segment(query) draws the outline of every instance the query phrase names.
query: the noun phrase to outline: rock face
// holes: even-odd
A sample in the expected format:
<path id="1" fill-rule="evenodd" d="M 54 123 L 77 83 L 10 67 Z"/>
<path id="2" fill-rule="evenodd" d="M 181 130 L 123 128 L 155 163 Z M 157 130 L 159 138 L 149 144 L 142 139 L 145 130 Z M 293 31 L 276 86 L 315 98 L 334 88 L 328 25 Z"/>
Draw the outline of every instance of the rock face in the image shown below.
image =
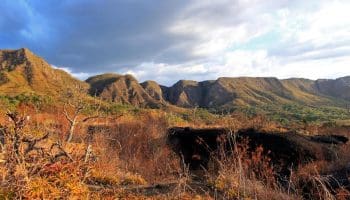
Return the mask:
<path id="1" fill-rule="evenodd" d="M 333 160 L 337 158 L 337 146 L 344 144 L 348 142 L 348 138 L 336 135 L 324 136 L 306 136 L 294 133 L 274 133 L 260 132 L 253 129 L 241 130 L 233 135 L 230 134 L 229 130 L 223 128 L 207 129 L 196 129 L 176 127 L 168 130 L 168 143 L 176 153 L 183 157 L 184 162 L 188 165 L 190 170 L 195 170 L 206 169 L 213 153 L 219 149 L 219 146 L 223 146 L 229 155 L 232 150 L 232 144 L 239 144 L 246 139 L 248 139 L 248 146 L 250 151 L 254 151 L 257 147 L 262 146 L 265 154 L 271 158 L 271 162 L 276 168 L 278 173 L 283 176 L 288 176 L 291 168 L 298 168 L 299 164 L 304 164 L 316 160 Z"/>
<path id="2" fill-rule="evenodd" d="M 24 93 L 37 93 L 42 94 L 59 95 L 63 91 L 77 87 L 87 89 L 89 85 L 76 79 L 67 73 L 61 70 L 52 68 L 45 60 L 37 56 L 27 49 L 23 48 L 18 50 L 0 50 L 0 91 L 2 94 L 13 95 Z"/>

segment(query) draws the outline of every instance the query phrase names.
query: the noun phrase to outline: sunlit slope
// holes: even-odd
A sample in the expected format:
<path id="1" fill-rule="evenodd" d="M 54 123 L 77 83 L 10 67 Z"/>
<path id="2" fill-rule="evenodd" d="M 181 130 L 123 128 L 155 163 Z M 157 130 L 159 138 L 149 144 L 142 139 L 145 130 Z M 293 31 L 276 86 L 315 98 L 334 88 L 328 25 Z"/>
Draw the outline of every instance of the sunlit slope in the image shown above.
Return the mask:
<path id="1" fill-rule="evenodd" d="M 181 80 L 169 87 L 160 85 L 154 81 L 146 81 L 141 83 L 134 77 L 130 75 L 123 75 L 110 73 L 93 76 L 84 82 L 76 79 L 64 71 L 54 68 L 44 60 L 27 49 L 22 48 L 17 50 L 0 50 L 0 95 L 14 96 L 25 93 L 32 93 L 54 97 L 61 95 L 66 91 L 78 88 L 85 91 L 84 96 L 99 97 L 107 102 L 123 104 L 129 104 L 139 107 L 145 107 L 158 108 L 168 106 L 174 106 L 186 108 L 193 108 L 198 107 L 207 108 L 213 110 L 227 110 L 247 107 L 277 109 L 284 105 L 293 105 L 313 107 L 334 107 L 345 109 L 350 105 L 350 77 L 346 77 L 335 79 L 328 79 L 312 80 L 297 78 L 281 80 L 273 77 L 239 77 L 235 78 L 227 77 L 222 77 L 215 80 L 203 81 L 199 82 L 191 80 Z"/>
<path id="2" fill-rule="evenodd" d="M 0 50 L 0 93 L 3 95 L 16 95 L 24 93 L 33 93 L 45 95 L 51 95 L 56 96 L 69 89 L 80 88 L 88 89 L 88 84 L 85 83 L 74 78 L 69 74 L 64 71 L 51 67 L 45 60 L 35 55 L 27 49 L 23 48 L 18 50 Z"/>

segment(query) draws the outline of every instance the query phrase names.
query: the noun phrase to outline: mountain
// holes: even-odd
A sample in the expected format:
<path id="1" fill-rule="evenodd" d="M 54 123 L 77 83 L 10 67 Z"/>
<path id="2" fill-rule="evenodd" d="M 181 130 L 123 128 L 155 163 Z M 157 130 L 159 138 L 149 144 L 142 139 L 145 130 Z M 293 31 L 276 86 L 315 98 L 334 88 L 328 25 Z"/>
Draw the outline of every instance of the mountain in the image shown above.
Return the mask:
<path id="1" fill-rule="evenodd" d="M 333 97 L 345 99 L 350 101 L 350 76 L 346 76 L 348 77 L 344 77 L 333 80 L 331 79 L 323 79 L 317 80 L 315 84 L 317 89 L 322 93 Z"/>
<path id="2" fill-rule="evenodd" d="M 154 81 L 147 81 L 140 84 L 132 75 L 104 74 L 89 78 L 86 82 L 91 85 L 90 94 L 95 94 L 106 100 L 117 102 L 132 104 L 138 106 L 166 104 L 180 107 L 189 108 L 199 107 L 217 109 L 229 109 L 234 107 L 265 106 L 274 105 L 295 104 L 313 106 L 331 106 L 344 107 L 344 105 L 349 103 L 350 85 L 347 77 L 341 78 L 334 80 L 319 80 L 315 81 L 306 79 L 297 78 L 280 80 L 272 77 L 242 77 L 234 78 L 224 77 L 213 80 L 199 82 L 190 80 L 181 80 L 170 87 L 162 86 Z"/>
<path id="3" fill-rule="evenodd" d="M 33 93 L 47 95 L 60 95 L 61 91 L 66 91 L 73 88 L 88 88 L 88 84 L 85 83 L 74 78 L 69 74 L 63 70 L 55 69 L 40 57 L 36 55 L 26 48 L 15 50 L 0 50 L 0 93 L 7 95 L 15 95 L 25 93 Z"/>
<path id="4" fill-rule="evenodd" d="M 161 102 L 165 102 L 165 100 L 163 98 L 163 93 L 162 86 L 160 86 L 157 82 L 149 80 L 150 81 L 146 81 L 142 83 L 141 84 L 141 85 L 146 92 L 154 99 Z"/>
<path id="5" fill-rule="evenodd" d="M 145 82 L 143 87 L 133 76 L 129 75 L 122 75 L 109 73 L 90 77 L 85 81 L 90 85 L 89 94 L 98 96 L 107 101 L 129 104 L 140 107 L 150 107 L 155 108 L 159 107 L 165 103 L 162 98 L 160 86 L 154 82 Z"/>
<path id="6" fill-rule="evenodd" d="M 147 81 L 140 83 L 131 75 L 123 75 L 110 73 L 98 75 L 88 78 L 85 82 L 75 79 L 69 74 L 59 69 L 55 69 L 44 60 L 27 49 L 24 48 L 16 50 L 0 50 L 0 95 L 16 95 L 24 93 L 33 93 L 45 95 L 56 96 L 60 95 L 64 91 L 70 90 L 73 88 L 81 88 L 87 92 L 83 95 L 97 96 L 109 102 L 114 102 L 126 104 L 131 104 L 135 106 L 156 108 L 174 106 L 188 108 L 200 107 L 218 110 L 247 107 L 260 107 L 279 106 L 289 104 L 295 104 L 303 106 L 319 107 L 323 106 L 328 107 L 336 107 L 343 108 L 350 104 L 350 76 L 336 79 L 325 79 L 313 80 L 297 78 L 287 79 L 279 79 L 272 77 L 239 77 L 235 78 L 227 77 L 222 77 L 215 80 L 202 81 L 200 82 L 189 80 L 181 80 L 169 87 L 160 85 L 154 81 Z"/>
<path id="7" fill-rule="evenodd" d="M 259 106 L 279 104 L 299 103 L 305 105 L 334 105 L 338 103 L 337 99 L 341 102 L 349 100 L 350 88 L 350 84 L 343 78 L 326 82 L 315 81 L 306 79 L 288 79 L 280 80 L 276 78 L 246 77 L 233 78 L 223 77 L 213 81 L 205 81 L 201 82 L 181 80 L 172 86 L 164 89 L 165 99 L 171 103 L 183 107 L 193 107 L 197 106 L 207 108 L 228 108 L 238 106 Z"/>

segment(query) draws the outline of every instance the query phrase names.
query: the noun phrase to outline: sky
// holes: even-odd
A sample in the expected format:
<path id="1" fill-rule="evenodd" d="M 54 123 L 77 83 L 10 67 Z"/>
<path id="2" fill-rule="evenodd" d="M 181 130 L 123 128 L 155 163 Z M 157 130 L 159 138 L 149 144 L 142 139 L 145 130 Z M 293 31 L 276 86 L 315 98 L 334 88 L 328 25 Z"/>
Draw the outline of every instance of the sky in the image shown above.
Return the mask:
<path id="1" fill-rule="evenodd" d="M 197 0 L 26 0 L 2 0 L 0 6 L 0 49 L 14 49 L 25 47 L 42 57 L 53 66 L 60 68 L 83 80 L 92 75 L 110 72 L 133 75 L 140 81 L 155 80 L 164 85 L 171 85 L 181 79 L 200 80 L 209 80 L 221 77 L 262 76 L 283 78 L 300 77 L 312 79 L 341 77 L 350 75 L 350 0 Z"/>

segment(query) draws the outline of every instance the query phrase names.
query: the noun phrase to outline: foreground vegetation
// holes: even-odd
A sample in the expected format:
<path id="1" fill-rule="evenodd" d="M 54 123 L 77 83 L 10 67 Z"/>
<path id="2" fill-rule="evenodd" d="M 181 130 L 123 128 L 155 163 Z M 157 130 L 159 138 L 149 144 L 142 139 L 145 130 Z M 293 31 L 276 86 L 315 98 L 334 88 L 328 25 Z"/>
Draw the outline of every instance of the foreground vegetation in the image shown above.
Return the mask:
<path id="1" fill-rule="evenodd" d="M 331 189 L 322 175 L 345 166 L 350 162 L 349 146 L 344 146 L 338 163 L 317 162 L 309 164 L 293 174 L 287 187 L 281 184 L 275 179 L 274 170 L 269 163 L 269 158 L 262 154 L 261 148 L 249 154 L 244 144 L 236 147 L 233 155 L 222 156 L 221 159 L 212 158 L 217 164 L 203 174 L 190 174 L 179 158 L 166 144 L 166 129 L 173 126 L 212 127 L 229 127 L 233 132 L 243 128 L 252 128 L 268 131 L 281 131 L 296 130 L 305 134 L 320 134 L 336 133 L 350 136 L 349 126 L 340 126 L 336 120 L 314 123 L 301 113 L 299 121 L 292 118 L 288 123 L 277 120 L 270 116 L 263 116 L 257 113 L 249 114 L 243 112 L 237 112 L 224 115 L 215 115 L 203 109 L 185 110 L 137 109 L 131 106 L 112 104 L 105 104 L 99 101 L 82 101 L 74 95 L 57 102 L 45 97 L 24 95 L 15 97 L 0 97 L 1 102 L 0 133 L 2 142 L 0 164 L 0 199 L 7 199 L 109 199 L 122 198 L 135 199 L 259 199 L 349 199 L 348 188 Z M 293 106 L 284 108 L 293 112 L 308 113 L 314 111 L 305 111 Z M 323 112 L 338 116 L 324 108 Z M 340 115 L 343 122 L 347 117 Z"/>

